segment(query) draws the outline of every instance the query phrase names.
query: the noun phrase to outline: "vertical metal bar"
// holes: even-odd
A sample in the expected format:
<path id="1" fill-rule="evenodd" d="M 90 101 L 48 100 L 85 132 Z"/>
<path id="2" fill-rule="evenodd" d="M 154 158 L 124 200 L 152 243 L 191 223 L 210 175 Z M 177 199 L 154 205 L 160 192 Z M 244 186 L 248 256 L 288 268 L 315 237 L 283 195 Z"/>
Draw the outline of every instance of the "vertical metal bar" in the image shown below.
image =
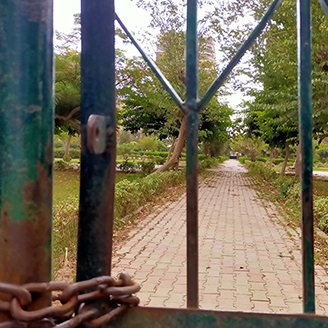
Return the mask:
<path id="1" fill-rule="evenodd" d="M 49 281 L 51 277 L 51 247 L 52 201 L 53 92 L 53 47 L 52 0 L 1 0 L 0 5 L 0 212 L 0 281 L 18 284 Z M 50 293 L 38 297 L 29 308 L 34 310 L 51 304 Z M 2 312 L 0 322 L 6 319 Z"/>
<path id="2" fill-rule="evenodd" d="M 301 178 L 302 202 L 302 231 L 303 265 L 303 300 L 304 312 L 312 313 L 315 312 L 314 272 L 313 224 L 313 206 L 312 183 L 313 165 L 312 142 L 312 110 L 311 87 L 311 15 L 310 0 L 297 0 L 298 45 L 299 87 L 299 111 L 301 158 L 301 170 L 302 174 Z"/>
<path id="3" fill-rule="evenodd" d="M 197 0 L 188 0 L 187 15 L 186 61 L 186 98 L 187 128 L 187 308 L 198 308 L 198 151 L 198 138 L 199 116 L 197 111 L 198 91 L 198 49 L 197 26 Z"/>
<path id="4" fill-rule="evenodd" d="M 81 84 L 81 119 L 82 135 L 80 207 L 77 277 L 79 281 L 106 274 L 110 274 L 111 269 L 112 235 L 114 211 L 114 197 L 116 150 L 115 83 L 115 70 L 114 21 L 115 17 L 114 8 L 114 0 L 100 0 L 96 1 L 82 0 L 82 12 L 81 16 L 82 26 Z M 105 145 L 104 149 L 99 152 L 91 147 L 97 140 Z M 90 120 L 92 115 L 98 115 L 93 123 Z M 92 134 L 92 123 L 96 124 L 96 129 Z"/>

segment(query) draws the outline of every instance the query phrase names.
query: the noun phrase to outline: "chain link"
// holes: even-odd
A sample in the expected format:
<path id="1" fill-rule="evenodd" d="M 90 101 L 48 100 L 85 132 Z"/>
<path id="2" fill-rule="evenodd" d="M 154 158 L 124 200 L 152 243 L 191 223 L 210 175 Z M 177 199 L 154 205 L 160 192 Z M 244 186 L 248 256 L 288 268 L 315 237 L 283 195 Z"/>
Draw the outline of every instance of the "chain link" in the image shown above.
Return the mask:
<path id="1" fill-rule="evenodd" d="M 71 284 L 61 282 L 33 283 L 27 284 L 20 286 L 8 283 L 0 283 L 0 293 L 7 294 L 11 297 L 11 301 L 6 301 L 0 300 L 0 311 L 6 312 L 13 320 L 0 323 L 0 328 L 28 328 L 32 327 L 53 328 L 74 328 L 83 323 L 90 327 L 97 327 L 107 323 L 113 318 L 120 314 L 130 307 L 139 305 L 139 301 L 138 297 L 131 295 L 136 293 L 140 290 L 140 286 L 132 280 L 127 272 L 122 272 L 117 280 L 109 276 L 96 277 L 92 279 Z M 38 310 L 30 311 L 25 310 L 32 302 L 32 298 L 31 293 L 36 294 L 48 293 L 46 292 L 60 292 L 53 295 L 53 301 L 60 301 L 61 306 L 50 306 Z M 74 314 L 77 307 L 80 309 Z"/>

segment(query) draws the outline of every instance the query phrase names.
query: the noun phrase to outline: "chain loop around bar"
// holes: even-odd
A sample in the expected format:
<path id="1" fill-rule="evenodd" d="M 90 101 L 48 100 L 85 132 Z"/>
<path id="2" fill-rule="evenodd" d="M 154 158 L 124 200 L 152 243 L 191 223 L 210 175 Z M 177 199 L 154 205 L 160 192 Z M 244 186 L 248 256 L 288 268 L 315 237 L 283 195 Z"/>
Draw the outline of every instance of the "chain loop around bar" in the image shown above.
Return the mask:
<path id="1" fill-rule="evenodd" d="M 27 284 L 20 286 L 12 284 L 0 283 L 0 293 L 9 295 L 10 301 L 0 300 L 0 311 L 6 312 L 12 319 L 6 322 L 0 323 L 0 328 L 9 328 L 14 327 L 25 328 L 29 327 L 33 323 L 37 323 L 39 327 L 54 328 L 74 328 L 83 323 L 87 326 L 92 327 L 97 327 L 106 324 L 113 318 L 120 314 L 129 308 L 139 304 L 139 299 L 131 294 L 137 293 L 140 289 L 140 286 L 132 280 L 126 272 L 122 272 L 118 280 L 108 276 L 97 277 L 92 279 L 71 284 L 61 282 L 33 283 Z M 49 292 L 60 292 L 53 297 L 53 301 L 60 301 L 61 306 L 50 306 L 38 310 L 30 311 L 25 309 L 32 303 L 32 295 L 46 293 Z M 75 309 L 79 306 L 78 312 L 74 315 Z"/>

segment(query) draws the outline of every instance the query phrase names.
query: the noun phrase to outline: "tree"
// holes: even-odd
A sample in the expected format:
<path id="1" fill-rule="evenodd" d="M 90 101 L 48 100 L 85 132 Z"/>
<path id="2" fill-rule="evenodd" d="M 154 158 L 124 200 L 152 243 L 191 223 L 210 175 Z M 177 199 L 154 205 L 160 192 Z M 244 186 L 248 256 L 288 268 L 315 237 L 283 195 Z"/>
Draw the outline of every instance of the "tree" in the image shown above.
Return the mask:
<path id="1" fill-rule="evenodd" d="M 253 102 L 248 104 L 248 117 L 250 122 L 255 121 L 256 131 L 271 148 L 277 147 L 286 149 L 286 156 L 282 171 L 283 174 L 286 166 L 289 152 L 289 145 L 298 144 L 298 124 L 297 45 L 296 14 L 296 6 L 294 2 L 283 2 L 271 21 L 268 27 L 258 40 L 252 49 L 255 72 L 254 77 L 262 86 L 262 90 L 249 92 L 256 98 Z M 318 2 L 312 2 L 313 64 L 312 82 L 313 86 L 313 134 L 315 138 L 322 139 L 327 135 L 326 127 L 328 119 L 327 102 L 328 98 L 327 79 L 327 68 L 326 63 L 328 58 L 326 51 L 328 45 L 327 38 L 327 19 L 322 11 Z M 259 16 L 261 11 L 257 8 L 261 8 L 268 2 L 260 0 L 251 2 L 253 7 L 254 15 Z"/>
<path id="2" fill-rule="evenodd" d="M 137 146 L 140 150 L 147 151 L 156 151 L 158 146 L 158 139 L 154 136 L 148 136 L 150 137 L 145 137 L 139 140 Z"/>
<path id="3" fill-rule="evenodd" d="M 122 125 L 133 132 L 141 128 L 146 134 L 155 133 L 162 139 L 169 137 L 174 138 L 178 136 L 172 156 L 168 160 L 158 171 L 163 171 L 177 166 L 181 152 L 184 146 L 186 135 L 186 118 L 151 72 L 147 65 L 138 59 L 135 59 L 129 63 L 130 76 L 135 77 L 127 81 L 122 89 L 118 91 L 124 104 L 122 114 Z M 139 1 L 140 5 L 151 12 L 152 18 L 151 26 L 157 28 L 160 32 L 156 40 L 157 48 L 156 63 L 183 100 L 185 96 L 185 40 L 184 23 L 185 17 L 181 14 L 180 9 L 174 2 L 167 0 L 151 2 Z M 222 142 L 228 138 L 227 127 L 231 124 L 230 120 L 231 110 L 227 105 L 221 105 L 215 96 L 206 109 L 200 116 L 201 127 L 200 139 L 205 142 Z M 208 37 L 200 35 L 199 40 L 199 91 L 201 97 L 217 75 L 214 58 L 208 58 L 203 50 L 211 41 Z"/>
<path id="4" fill-rule="evenodd" d="M 66 142 L 64 160 L 68 160 L 71 140 L 72 136 L 79 134 L 81 129 L 80 124 L 80 53 L 78 49 L 81 36 L 80 23 L 80 15 L 74 15 L 75 22 L 75 26 L 71 34 L 67 34 L 56 32 L 56 38 L 63 43 L 55 48 L 55 67 L 56 71 L 55 80 L 55 131 L 58 135 L 63 132 L 68 135 Z"/>

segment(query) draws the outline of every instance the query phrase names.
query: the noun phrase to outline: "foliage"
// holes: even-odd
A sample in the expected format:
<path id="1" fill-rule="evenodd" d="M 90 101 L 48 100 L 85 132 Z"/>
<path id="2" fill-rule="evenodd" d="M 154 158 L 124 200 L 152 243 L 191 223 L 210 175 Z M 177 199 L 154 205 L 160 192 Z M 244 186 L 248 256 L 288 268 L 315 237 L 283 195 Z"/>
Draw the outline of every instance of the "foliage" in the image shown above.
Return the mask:
<path id="1" fill-rule="evenodd" d="M 241 164 L 245 164 L 246 159 L 247 160 L 250 160 L 250 158 L 240 156 L 239 158 L 238 156 L 238 159 Z"/>
<path id="2" fill-rule="evenodd" d="M 328 201 L 327 197 L 317 197 L 314 199 L 313 206 L 313 211 L 319 226 L 319 228 L 325 232 L 328 232 L 328 215 L 327 211 L 328 205 Z"/>
<path id="3" fill-rule="evenodd" d="M 134 133 L 141 130 L 147 135 L 156 134 L 162 140 L 168 137 L 185 141 L 185 128 L 180 129 L 184 116 L 146 64 L 139 58 L 122 60 L 126 75 L 126 79 L 118 91 L 123 107 L 121 113 L 121 122 L 125 129 Z M 182 1 L 177 4 L 169 0 L 159 1 L 143 1 L 138 1 L 138 5 L 149 11 L 152 18 L 151 25 L 153 30 L 160 30 L 156 38 L 148 33 L 148 37 L 153 37 L 152 46 L 157 48 L 156 57 L 156 63 L 182 99 L 186 96 L 185 47 L 185 13 L 182 9 L 185 5 Z M 210 143 L 225 142 L 228 138 L 227 128 L 231 125 L 230 116 L 233 112 L 225 103 L 219 103 L 217 96 L 227 93 L 220 90 L 200 115 L 200 141 Z M 206 52 L 215 41 L 203 33 L 199 33 L 199 92 L 201 97 L 217 75 L 215 64 L 215 52 L 210 59 Z M 179 142 L 172 157 L 178 158 L 182 148 Z"/>
<path id="4" fill-rule="evenodd" d="M 295 145 L 298 141 L 298 102 L 297 35 L 296 12 L 296 2 L 290 1 L 284 1 L 273 17 L 265 30 L 252 49 L 255 72 L 253 76 L 257 82 L 261 84 L 262 88 L 258 90 L 250 90 L 248 94 L 255 98 L 253 102 L 247 103 L 246 122 L 250 133 L 260 136 L 271 148 L 283 148 L 287 144 Z M 325 137 L 327 133 L 326 127 L 328 119 L 327 101 L 328 87 L 327 88 L 328 77 L 327 54 L 326 49 L 328 45 L 328 22 L 318 2 L 312 2 L 312 52 L 312 56 L 313 116 L 313 127 L 314 136 L 321 139 Z M 254 17 L 261 16 L 267 4 L 267 0 L 254 0 L 249 3 L 252 8 Z"/>
<path id="5" fill-rule="evenodd" d="M 245 161 L 245 165 L 251 175 L 255 175 L 263 177 L 265 180 L 270 181 L 271 181 L 277 178 L 279 176 L 278 175 L 274 170 L 270 170 L 265 164 L 261 162 L 257 162 Z"/>
<path id="6" fill-rule="evenodd" d="M 60 160 L 56 162 L 56 169 L 59 170 L 67 170 L 65 169 L 69 168 L 69 164 L 68 162 L 63 160 Z"/>
<path id="7" fill-rule="evenodd" d="M 153 136 L 147 136 L 149 137 L 145 137 L 139 140 L 136 146 L 139 149 L 145 151 L 153 151 L 157 150 L 158 145 L 158 141 L 157 137 Z"/>
<path id="8" fill-rule="evenodd" d="M 136 171 L 134 170 L 138 167 L 137 166 L 134 162 L 130 161 L 128 160 L 130 159 L 125 159 L 123 162 L 118 165 L 118 167 L 122 172 L 127 173 L 131 173 Z"/>
<path id="9" fill-rule="evenodd" d="M 78 198 L 70 197 L 65 200 L 60 202 L 54 207 L 53 214 L 53 241 L 52 246 L 53 260 L 53 275 L 54 277 L 60 265 L 60 262 L 64 260 L 64 255 L 67 249 L 69 257 L 76 256 L 77 248 L 78 213 L 79 203 Z"/>
<path id="10" fill-rule="evenodd" d="M 321 162 L 327 162 L 328 158 L 328 144 L 323 144 L 319 146 L 317 151 L 315 152 L 317 153 L 319 157 Z"/>
<path id="11" fill-rule="evenodd" d="M 118 144 L 117 147 L 117 155 L 121 155 L 125 159 L 130 155 L 135 148 L 136 145 L 135 144 L 130 142 L 131 143 L 126 143 Z"/>
<path id="12" fill-rule="evenodd" d="M 54 159 L 55 158 L 63 158 L 65 153 L 64 149 L 60 148 L 55 148 L 53 152 Z M 70 150 L 70 158 L 75 159 L 80 159 L 81 153 L 80 149 L 74 149 L 74 148 Z"/>
<path id="13" fill-rule="evenodd" d="M 264 163 L 258 162 L 247 162 L 246 166 L 248 169 L 250 174 L 259 178 L 261 182 L 261 187 L 263 187 L 263 180 L 269 182 L 272 186 L 278 200 L 283 200 L 292 212 L 296 211 L 296 215 L 300 217 L 301 190 L 299 180 L 293 177 L 280 175 L 274 171 L 269 169 Z M 314 212 L 314 223 L 318 228 L 327 233 L 328 231 L 328 212 L 327 214 L 328 202 L 327 196 L 328 189 L 328 185 L 326 181 L 320 181 L 320 183 L 314 180 L 313 214 Z"/>
<path id="14" fill-rule="evenodd" d="M 122 226 L 125 222 L 124 216 L 131 215 L 147 201 L 151 201 L 160 195 L 169 188 L 181 183 L 185 180 L 185 171 L 167 171 L 169 172 L 157 173 L 148 176 L 138 182 L 132 182 L 124 180 L 116 184 L 115 191 L 115 226 Z"/>
<path id="15" fill-rule="evenodd" d="M 145 173 L 149 173 L 153 172 L 153 171 L 155 168 L 155 162 L 153 161 L 143 161 L 141 164 L 141 171 Z"/>
<path id="16" fill-rule="evenodd" d="M 210 168 L 217 167 L 219 163 L 223 163 L 226 159 L 227 161 L 227 157 L 223 156 L 218 156 L 220 157 L 213 157 L 202 159 L 199 163 L 199 171 L 202 171 L 208 168 Z"/>
<path id="17" fill-rule="evenodd" d="M 238 136 L 232 141 L 230 145 L 234 152 L 238 152 L 243 154 L 251 158 L 252 162 L 256 160 L 257 155 L 259 155 L 261 151 L 264 147 L 264 143 L 258 138 L 254 137 L 253 138 L 249 138 L 245 136 Z"/>

